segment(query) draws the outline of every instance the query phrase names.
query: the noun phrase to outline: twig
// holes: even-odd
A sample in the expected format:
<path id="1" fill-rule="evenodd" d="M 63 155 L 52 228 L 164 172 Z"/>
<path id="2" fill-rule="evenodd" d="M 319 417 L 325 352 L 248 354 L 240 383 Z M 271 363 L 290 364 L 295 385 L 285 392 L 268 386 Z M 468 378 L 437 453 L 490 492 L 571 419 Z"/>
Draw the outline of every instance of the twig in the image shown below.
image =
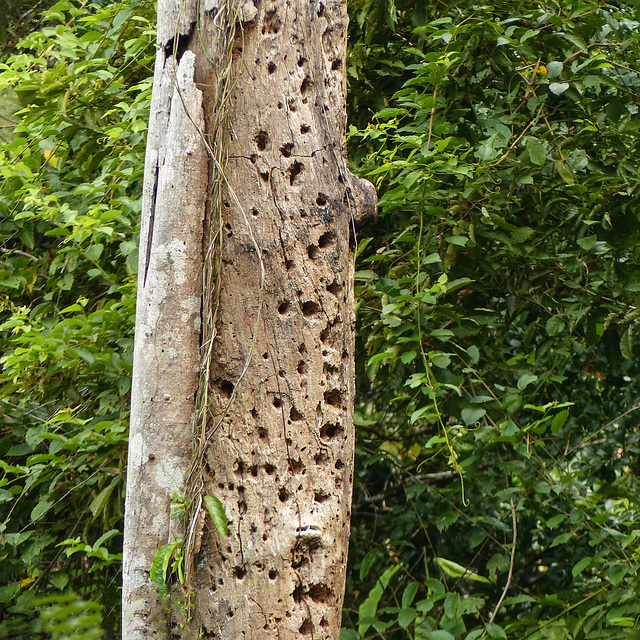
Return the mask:
<path id="1" fill-rule="evenodd" d="M 32 255 L 21 250 L 15 249 L 8 249 L 1 247 L 0 246 L 0 251 L 4 253 L 13 253 L 21 255 L 31 259 L 33 261 L 37 262 L 38 258 Z"/>
<path id="2" fill-rule="evenodd" d="M 516 510 L 513 499 L 510 499 L 513 525 L 513 537 L 510 564 L 507 580 L 501 596 L 490 618 L 490 623 L 493 623 L 502 604 L 506 596 L 508 590 L 511 584 L 515 559 L 517 535 Z"/>

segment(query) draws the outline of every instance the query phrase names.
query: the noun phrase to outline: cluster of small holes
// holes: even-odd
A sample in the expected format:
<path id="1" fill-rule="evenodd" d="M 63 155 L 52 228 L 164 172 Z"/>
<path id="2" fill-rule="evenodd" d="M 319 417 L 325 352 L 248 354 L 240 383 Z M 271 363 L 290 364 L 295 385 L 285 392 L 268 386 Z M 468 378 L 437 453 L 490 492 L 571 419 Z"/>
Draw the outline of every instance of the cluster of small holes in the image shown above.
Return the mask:
<path id="1" fill-rule="evenodd" d="M 327 451 L 323 449 L 321 449 L 314 457 L 314 461 L 316 465 L 320 466 L 323 465 L 328 461 L 329 457 Z"/>
<path id="2" fill-rule="evenodd" d="M 304 124 L 302 126 L 301 124 L 300 130 L 301 134 L 307 134 L 311 129 L 310 125 Z"/>
<path id="3" fill-rule="evenodd" d="M 317 314 L 321 311 L 321 309 L 318 303 L 312 301 L 309 301 L 302 303 L 301 308 L 302 312 L 305 317 L 312 317 Z"/>
<path id="4" fill-rule="evenodd" d="M 303 420 L 303 415 L 294 407 L 292 407 L 290 411 L 290 417 L 292 421 L 299 421 Z"/>
<path id="5" fill-rule="evenodd" d="M 269 142 L 269 137 L 267 132 L 261 129 L 254 138 L 255 143 L 260 151 L 264 151 L 266 149 Z"/>
<path id="6" fill-rule="evenodd" d="M 323 373 L 330 376 L 336 375 L 339 373 L 340 369 L 336 366 L 325 362 L 323 365 Z"/>
<path id="7" fill-rule="evenodd" d="M 272 402 L 273 406 L 277 409 L 281 408 L 283 403 L 282 404 L 282 400 L 278 397 L 274 397 L 273 401 Z"/>
<path id="8" fill-rule="evenodd" d="M 314 501 L 319 503 L 323 503 L 324 502 L 328 499 L 330 498 L 330 494 L 329 494 L 324 491 L 316 491 L 314 494 Z"/>
<path id="9" fill-rule="evenodd" d="M 308 256 L 311 260 L 315 260 L 317 258 L 319 250 L 317 246 L 312 244 L 308 247 L 307 252 Z"/>
<path id="10" fill-rule="evenodd" d="M 336 437 L 342 433 L 343 429 L 341 425 L 337 424 L 329 423 L 325 423 L 322 427 L 320 433 L 321 438 L 325 440 L 330 440 Z"/>
<path id="11" fill-rule="evenodd" d="M 296 161 L 289 167 L 288 173 L 290 185 L 293 186 L 299 176 L 305 168 L 303 163 Z"/>
<path id="12" fill-rule="evenodd" d="M 276 471 L 276 467 L 270 463 L 266 463 L 264 468 L 267 475 L 274 475 Z"/>
<path id="13" fill-rule="evenodd" d="M 340 69 L 342 65 L 342 61 L 341 59 L 337 59 L 332 62 L 331 69 L 334 71 L 336 71 Z"/>
<path id="14" fill-rule="evenodd" d="M 299 459 L 293 460 L 295 459 L 289 459 L 288 466 L 290 472 L 296 475 L 302 473 L 304 476 L 305 470 L 303 462 Z M 302 488 L 302 485 L 298 488 L 299 492 Z"/>
<path id="15" fill-rule="evenodd" d="M 281 154 L 286 158 L 290 158 L 294 145 L 293 143 L 285 143 L 280 149 Z"/>
<path id="16" fill-rule="evenodd" d="M 283 315 L 289 312 L 291 308 L 291 304 L 287 301 L 282 301 L 278 306 L 278 314 L 279 312 L 282 316 Z"/>
<path id="17" fill-rule="evenodd" d="M 333 593 L 330 587 L 322 583 L 318 583 L 310 586 L 308 593 L 309 597 L 316 603 L 328 603 L 331 601 Z"/>
<path id="18" fill-rule="evenodd" d="M 286 488 L 282 487 L 279 491 L 278 493 L 278 497 L 280 502 L 285 502 L 289 499 L 289 494 Z"/>
<path id="19" fill-rule="evenodd" d="M 323 234 L 319 237 L 318 242 L 318 246 L 321 248 L 326 248 L 335 243 L 336 238 L 335 233 L 330 231 Z"/>
<path id="20" fill-rule="evenodd" d="M 234 384 L 227 380 L 218 379 L 214 381 L 214 385 L 217 386 L 223 396 L 227 398 L 231 398 L 234 388 Z"/>
<path id="21" fill-rule="evenodd" d="M 320 192 L 319 192 L 317 197 L 316 200 L 316 204 L 320 207 L 322 207 L 326 206 L 328 200 L 326 195 Z"/>
<path id="22" fill-rule="evenodd" d="M 337 297 L 341 293 L 343 289 L 342 285 L 335 281 L 331 283 L 326 287 L 326 288 L 328 292 Z"/>
<path id="23" fill-rule="evenodd" d="M 245 576 L 246 575 L 246 571 L 243 567 L 239 566 L 238 566 L 233 569 L 233 574 L 238 580 L 242 580 Z"/>
<path id="24" fill-rule="evenodd" d="M 279 30 L 281 25 L 281 21 L 278 15 L 276 10 L 272 10 L 266 12 L 266 13 L 262 30 L 262 34 L 277 34 Z"/>
<path id="25" fill-rule="evenodd" d="M 313 83 L 310 77 L 306 75 L 302 82 L 300 88 L 300 92 L 303 97 L 304 98 L 313 85 Z"/>
<path id="26" fill-rule="evenodd" d="M 342 392 L 338 389 L 334 389 L 324 392 L 324 399 L 326 403 L 331 405 L 335 407 L 340 407 L 342 404 Z"/>
<path id="27" fill-rule="evenodd" d="M 307 363 L 303 360 L 301 360 L 298 364 L 297 369 L 298 373 L 302 375 L 306 374 L 308 370 L 308 368 Z"/>

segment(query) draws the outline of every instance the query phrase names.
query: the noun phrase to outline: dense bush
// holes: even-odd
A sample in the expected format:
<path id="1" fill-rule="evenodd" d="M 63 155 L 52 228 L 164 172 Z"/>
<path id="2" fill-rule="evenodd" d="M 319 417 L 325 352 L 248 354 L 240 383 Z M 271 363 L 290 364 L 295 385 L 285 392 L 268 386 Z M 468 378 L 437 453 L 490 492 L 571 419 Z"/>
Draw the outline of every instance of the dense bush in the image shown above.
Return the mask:
<path id="1" fill-rule="evenodd" d="M 61 2 L 54 5 L 44 16 L 45 26 L 25 38 L 0 68 L 5 120 L 16 122 L 0 155 L 0 347 L 0 410 L 2 414 L 0 512 L 0 637 L 57 637 L 66 629 L 94 628 L 87 638 L 102 626 L 114 637 L 118 630 L 121 535 L 137 253 L 137 238 L 147 114 L 154 49 L 154 7 L 152 2 Z"/>
<path id="2" fill-rule="evenodd" d="M 637 625 L 638 559 L 638 350 L 632 339 L 637 328 L 640 254 L 638 250 L 638 25 L 633 7 L 597 2 L 550 4 L 501 2 L 494 5 L 434 5 L 426 12 L 411 3 L 359 3 L 354 7 L 351 38 L 352 123 L 351 144 L 353 162 L 380 187 L 380 218 L 360 244 L 358 283 L 360 332 L 359 480 L 355 498 L 352 561 L 359 571 L 350 588 L 369 595 L 364 602 L 349 595 L 351 630 L 343 637 L 488 638 L 623 638 Z M 360 106 L 377 102 L 377 112 L 368 116 Z"/>

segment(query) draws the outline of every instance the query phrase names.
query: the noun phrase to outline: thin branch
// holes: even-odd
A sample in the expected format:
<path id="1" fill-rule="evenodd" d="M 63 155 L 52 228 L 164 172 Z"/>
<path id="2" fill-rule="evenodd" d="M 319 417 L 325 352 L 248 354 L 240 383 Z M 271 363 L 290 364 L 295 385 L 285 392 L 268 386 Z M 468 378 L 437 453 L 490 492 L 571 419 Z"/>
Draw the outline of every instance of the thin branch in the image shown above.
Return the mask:
<path id="1" fill-rule="evenodd" d="M 490 618 L 490 623 L 493 623 L 504 600 L 511 584 L 515 559 L 517 535 L 516 509 L 512 498 L 510 501 L 512 514 L 513 530 L 513 537 L 510 564 L 507 580 L 501 596 Z"/>
<path id="2" fill-rule="evenodd" d="M 31 259 L 33 261 L 37 262 L 38 258 L 30 254 L 20 250 L 16 249 L 5 249 L 7 248 L 0 247 L 0 251 L 4 253 L 13 253 L 21 255 Z"/>

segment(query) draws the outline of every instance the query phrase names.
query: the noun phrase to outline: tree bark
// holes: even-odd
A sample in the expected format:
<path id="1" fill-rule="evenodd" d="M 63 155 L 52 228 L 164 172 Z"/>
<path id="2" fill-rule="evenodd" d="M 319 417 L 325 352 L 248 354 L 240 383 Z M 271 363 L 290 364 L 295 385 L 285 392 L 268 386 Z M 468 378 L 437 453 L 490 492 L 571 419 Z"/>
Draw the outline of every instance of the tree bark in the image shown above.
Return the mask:
<path id="1" fill-rule="evenodd" d="M 338 638 L 347 558 L 353 465 L 354 335 L 353 267 L 356 228 L 375 214 L 376 200 L 373 186 L 349 173 L 344 157 L 345 127 L 346 2 L 339 0 L 260 0 L 235 3 L 231 0 L 161 0 L 159 7 L 159 48 L 154 93 L 162 93 L 161 74 L 179 59 L 179 69 L 186 69 L 195 54 L 195 86 L 183 85 L 185 96 L 202 92 L 203 109 L 189 102 L 189 126 L 204 120 L 202 131 L 211 158 L 205 227 L 218 241 L 208 270 L 216 276 L 216 293 L 202 310 L 203 319 L 214 318 L 214 330 L 203 338 L 200 396 L 205 388 L 206 407 L 189 478 L 197 477 L 196 490 L 190 494 L 195 511 L 185 534 L 193 566 L 182 594 L 187 613 L 176 636 L 230 639 Z M 137 526 L 136 503 L 149 504 L 156 491 L 165 492 L 162 504 L 168 504 L 167 489 L 156 481 L 150 488 L 141 486 L 147 477 L 140 470 L 148 466 L 147 445 L 135 444 L 138 431 L 148 434 L 147 422 L 160 423 L 144 414 L 136 431 L 133 425 L 126 528 Z M 137 569 L 143 580 L 125 591 L 125 601 L 141 603 L 129 618 L 144 626 L 151 601 L 148 573 L 153 552 L 125 573 L 125 582 Z M 223 540 L 200 504 L 203 496 L 215 496 L 222 502 L 229 524 L 229 535 Z M 141 354 L 136 350 L 136 371 L 159 370 L 157 352 Z M 192 432 L 176 434 L 193 408 L 185 403 L 185 414 L 169 428 L 179 448 Z M 168 540 L 168 517 L 145 536 L 156 536 L 155 551 Z M 220 172 L 220 144 L 227 149 L 219 198 L 211 197 Z M 140 301 L 137 333 L 151 331 L 144 317 L 145 300 Z M 133 393 L 153 394 L 163 381 L 136 386 Z M 184 185 L 201 207 L 200 173 L 195 187 Z M 194 398 L 193 376 L 189 374 L 181 396 Z M 220 78 L 229 70 L 231 80 L 225 96 L 220 96 Z M 219 45 L 233 26 L 236 35 L 228 49 Z M 124 638 L 155 637 L 152 630 L 141 636 L 125 631 Z M 221 123 L 220 109 L 224 102 L 226 119 Z"/>
<path id="2" fill-rule="evenodd" d="M 202 232 L 208 181 L 207 152 L 200 133 L 203 126 L 202 97 L 193 82 L 194 58 L 192 54 L 183 56 L 179 66 L 160 49 L 157 54 L 147 147 L 142 214 L 136 319 L 123 554 L 123 638 L 130 640 L 163 636 L 164 620 L 163 605 L 148 574 L 158 548 L 182 534 L 170 517 L 171 496 L 183 494 L 185 474 L 191 461 L 193 399 L 198 386 L 202 267 Z"/>

